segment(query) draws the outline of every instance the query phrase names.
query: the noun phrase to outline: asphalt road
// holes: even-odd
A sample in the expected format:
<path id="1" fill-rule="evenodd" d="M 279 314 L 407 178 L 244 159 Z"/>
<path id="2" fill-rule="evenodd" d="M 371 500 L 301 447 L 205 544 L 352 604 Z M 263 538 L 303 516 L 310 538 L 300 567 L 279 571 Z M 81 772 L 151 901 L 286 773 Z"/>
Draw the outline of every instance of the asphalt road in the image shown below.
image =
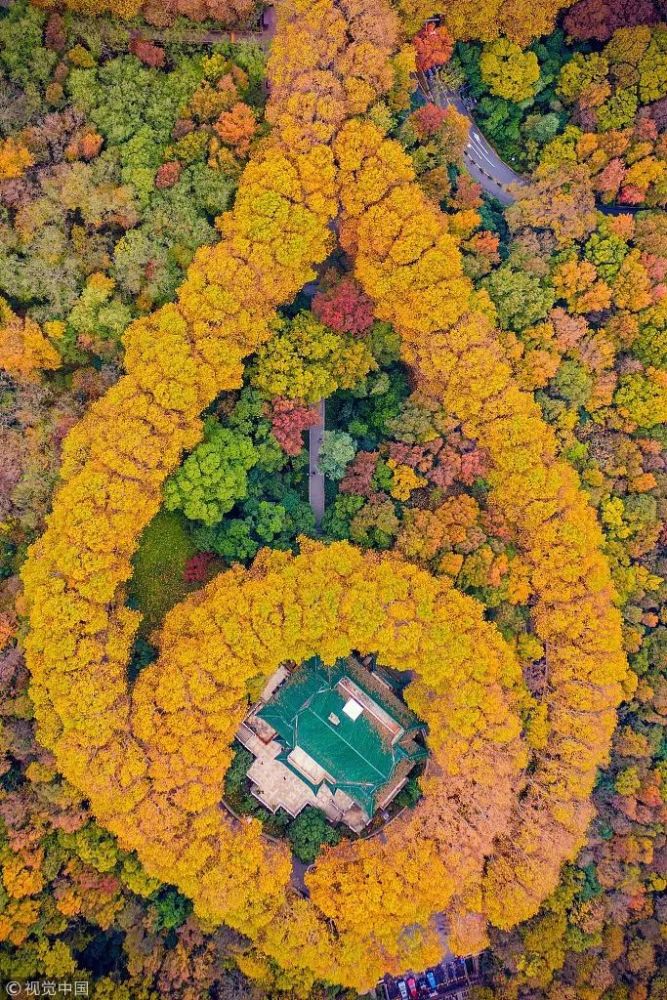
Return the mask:
<path id="1" fill-rule="evenodd" d="M 504 205 L 509 205 L 516 200 L 512 190 L 512 185 L 523 186 L 528 183 L 527 179 L 514 171 L 497 153 L 476 125 L 469 106 L 458 93 L 447 90 L 439 81 L 434 73 L 424 74 L 420 72 L 418 76 L 420 90 L 426 98 L 441 107 L 453 106 L 469 120 L 469 140 L 464 154 L 466 166 L 470 174 L 488 194 L 495 196 Z M 635 213 L 642 210 L 641 206 L 612 204 L 608 205 L 597 202 L 597 209 L 604 214 L 612 216 Z"/>
<path id="2" fill-rule="evenodd" d="M 468 143 L 464 153 L 467 168 L 474 180 L 481 184 L 484 190 L 495 197 L 505 205 L 511 204 L 515 199 L 510 190 L 511 186 L 526 184 L 525 180 L 506 163 L 500 157 L 478 129 L 468 108 L 459 94 L 450 91 L 443 87 L 435 75 L 419 73 L 420 88 L 427 98 L 442 107 L 452 106 L 469 120 L 470 126 Z"/>

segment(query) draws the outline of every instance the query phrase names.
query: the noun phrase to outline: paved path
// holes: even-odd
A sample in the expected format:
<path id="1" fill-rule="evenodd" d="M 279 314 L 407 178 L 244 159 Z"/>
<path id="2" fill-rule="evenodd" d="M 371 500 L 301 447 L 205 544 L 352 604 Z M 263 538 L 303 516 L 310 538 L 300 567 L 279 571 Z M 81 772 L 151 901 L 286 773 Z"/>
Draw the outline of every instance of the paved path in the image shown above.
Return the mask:
<path id="1" fill-rule="evenodd" d="M 305 883 L 305 875 L 312 866 L 310 863 L 303 863 L 294 853 L 292 856 L 292 870 L 290 883 L 292 887 L 298 891 L 300 895 L 307 898 L 310 895 Z"/>
<path id="2" fill-rule="evenodd" d="M 309 429 L 309 501 L 314 514 L 317 526 L 321 522 L 325 509 L 325 487 L 324 476 L 320 470 L 318 464 L 319 455 L 325 426 L 325 402 L 322 400 L 313 407 L 318 416 L 318 422 Z"/>
<path id="3" fill-rule="evenodd" d="M 274 7 L 267 7 L 257 25 L 252 29 L 240 31 L 226 30 L 209 30 L 198 28 L 183 28 L 176 34 L 172 28 L 158 28 L 147 25 L 143 25 L 132 32 L 133 36 L 149 41 L 158 42 L 178 41 L 182 43 L 200 46 L 205 45 L 212 45 L 228 42 L 253 42 L 268 50 L 275 32 L 276 20 Z M 0 6 L 8 6 L 11 0 L 0 0 Z"/>

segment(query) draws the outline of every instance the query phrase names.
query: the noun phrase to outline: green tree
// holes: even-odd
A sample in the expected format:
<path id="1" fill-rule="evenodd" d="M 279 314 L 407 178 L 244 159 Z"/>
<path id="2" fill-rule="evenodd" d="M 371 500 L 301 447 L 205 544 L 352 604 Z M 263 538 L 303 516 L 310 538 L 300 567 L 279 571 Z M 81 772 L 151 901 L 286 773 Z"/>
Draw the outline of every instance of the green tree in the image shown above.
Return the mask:
<path id="1" fill-rule="evenodd" d="M 321 525 L 322 532 L 328 539 L 350 540 L 350 526 L 354 517 L 364 505 L 364 498 L 353 494 L 339 494 L 332 503 L 326 509 Z"/>
<path id="2" fill-rule="evenodd" d="M 314 528 L 314 517 L 310 508 L 293 490 L 286 490 L 278 501 L 256 498 L 252 498 L 243 505 L 244 513 L 255 537 L 263 544 L 270 545 L 275 548 L 290 548 L 299 534 L 311 534 Z"/>
<path id="3" fill-rule="evenodd" d="M 10 80 L 24 88 L 28 96 L 37 97 L 35 88 L 48 82 L 58 58 L 55 52 L 50 51 L 43 46 L 43 37 L 45 14 L 32 6 L 17 3 L 9 6 L 0 22 L 0 66 L 5 69 Z"/>
<path id="4" fill-rule="evenodd" d="M 91 69 L 73 69 L 68 77 L 67 86 L 75 104 L 83 110 L 110 144 L 120 145 L 140 135 L 152 143 L 166 146 L 179 113 L 200 81 L 202 72 L 198 60 L 183 59 L 170 74 L 146 67 L 133 56 L 120 56 Z M 123 161 L 129 165 L 137 151 L 136 146 L 123 154 Z"/>
<path id="5" fill-rule="evenodd" d="M 644 311 L 640 317 L 640 327 L 638 336 L 632 346 L 633 353 L 644 363 L 659 368 L 667 368 L 667 299 L 663 299 L 659 304 Z"/>
<path id="6" fill-rule="evenodd" d="M 220 522 L 225 513 L 232 509 L 237 501 L 245 498 L 248 493 L 248 472 L 258 461 L 257 451 L 251 439 L 233 429 L 221 427 L 216 420 L 208 420 L 205 430 L 205 439 L 188 457 L 166 483 L 164 490 L 166 508 L 171 511 L 182 510 L 188 519 L 200 521 L 210 527 Z"/>
<path id="7" fill-rule="evenodd" d="M 607 232 L 602 227 L 591 234 L 584 247 L 584 258 L 594 264 L 600 278 L 610 284 L 615 279 L 628 252 L 627 243 L 620 237 L 611 231 Z"/>
<path id="8" fill-rule="evenodd" d="M 213 552 L 229 563 L 240 562 L 246 562 L 254 558 L 259 548 L 259 544 L 253 537 L 250 523 L 240 518 L 225 519 L 219 526 L 213 528 L 205 527 L 197 529 L 194 534 L 194 539 L 198 548 L 203 551 Z"/>
<path id="9" fill-rule="evenodd" d="M 154 926 L 156 931 L 163 930 L 174 930 L 184 923 L 192 911 L 192 903 L 175 888 L 171 886 L 163 886 L 151 899 L 151 908 L 154 914 Z"/>
<path id="10" fill-rule="evenodd" d="M 67 322 L 75 333 L 89 335 L 106 340 L 119 341 L 132 316 L 130 309 L 114 296 L 114 282 L 98 273 L 90 277 L 77 302 L 69 314 Z"/>
<path id="11" fill-rule="evenodd" d="M 523 125 L 523 132 L 528 138 L 533 140 L 540 145 L 542 145 L 554 137 L 559 131 L 561 127 L 561 119 L 559 115 L 554 112 L 542 115 L 538 114 L 528 115 Z"/>
<path id="12" fill-rule="evenodd" d="M 339 480 L 343 478 L 348 464 L 353 459 L 357 449 L 354 439 L 347 432 L 333 430 L 324 432 L 318 460 L 318 465 L 322 473 L 330 479 Z"/>
<path id="13" fill-rule="evenodd" d="M 390 499 L 376 503 L 367 503 L 357 512 L 350 525 L 350 536 L 351 540 L 365 547 L 381 549 L 387 549 L 391 547 L 393 540 L 399 531 L 400 523 L 394 504 Z"/>
<path id="14" fill-rule="evenodd" d="M 385 367 L 400 359 L 401 340 L 399 335 L 389 323 L 375 321 L 366 337 L 366 341 L 379 367 Z"/>
<path id="15" fill-rule="evenodd" d="M 528 272 L 517 270 L 505 263 L 482 281 L 482 286 L 486 288 L 496 307 L 500 326 L 504 329 L 519 331 L 533 325 L 546 317 L 555 302 L 554 290 L 537 276 Z"/>
<path id="16" fill-rule="evenodd" d="M 327 821 L 323 814 L 317 809 L 307 806 L 288 827 L 288 836 L 294 852 L 299 859 L 305 863 L 311 863 L 315 861 L 323 845 L 334 846 L 340 842 L 341 836 Z"/>
<path id="17" fill-rule="evenodd" d="M 579 408 L 586 405 L 590 397 L 593 385 L 593 377 L 583 364 L 573 359 L 566 359 L 561 364 L 551 383 L 553 390 L 575 408 Z"/>
<path id="18" fill-rule="evenodd" d="M 188 523 L 178 514 L 169 512 L 163 509 L 150 522 L 141 536 L 139 547 L 133 558 L 133 575 L 129 585 L 129 594 L 133 603 L 143 615 L 141 634 L 145 637 L 160 624 L 166 612 L 183 598 L 189 589 L 183 577 L 188 560 L 196 553 L 195 543 L 184 525 Z"/>

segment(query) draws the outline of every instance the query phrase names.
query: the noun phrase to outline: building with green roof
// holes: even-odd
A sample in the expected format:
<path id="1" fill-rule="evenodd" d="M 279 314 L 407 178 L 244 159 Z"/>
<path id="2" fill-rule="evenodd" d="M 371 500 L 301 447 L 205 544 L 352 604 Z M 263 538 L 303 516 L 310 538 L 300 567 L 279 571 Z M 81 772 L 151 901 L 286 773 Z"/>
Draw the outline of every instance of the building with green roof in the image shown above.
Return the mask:
<path id="1" fill-rule="evenodd" d="M 279 807 L 296 816 L 307 804 L 322 809 L 333 822 L 343 822 L 360 832 L 379 808 L 385 808 L 402 787 L 415 764 L 427 756 L 426 748 L 418 739 L 425 727 L 396 695 L 383 672 L 367 669 L 353 658 L 340 660 L 331 668 L 316 657 L 289 674 L 286 670 L 269 684 L 263 697 L 240 729 L 238 737 L 256 757 L 248 771 L 254 795 L 274 812 Z"/>

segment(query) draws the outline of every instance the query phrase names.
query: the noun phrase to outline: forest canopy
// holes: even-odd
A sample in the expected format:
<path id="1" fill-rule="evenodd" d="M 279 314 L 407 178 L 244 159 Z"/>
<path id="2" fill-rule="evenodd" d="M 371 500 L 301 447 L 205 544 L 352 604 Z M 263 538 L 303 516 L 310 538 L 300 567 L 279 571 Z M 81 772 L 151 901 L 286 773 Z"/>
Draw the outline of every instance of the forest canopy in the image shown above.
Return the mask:
<path id="1" fill-rule="evenodd" d="M 443 960 L 443 931 L 453 954 L 486 954 L 474 1000 L 663 1000 L 667 924 L 665 570 L 667 491 L 667 8 L 662 0 L 578 0 L 568 3 L 281 0 L 275 10 L 234 0 L 10 0 L 0 19 L 0 980 L 85 982 L 99 998 L 348 998 Z M 240 724 L 278 665 L 336 661 L 352 652 L 397 673 L 405 705 L 427 724 L 428 763 L 408 783 L 387 815 L 356 835 L 311 808 L 292 818 L 257 801 L 247 774 L 252 757 L 234 741 Z"/>

